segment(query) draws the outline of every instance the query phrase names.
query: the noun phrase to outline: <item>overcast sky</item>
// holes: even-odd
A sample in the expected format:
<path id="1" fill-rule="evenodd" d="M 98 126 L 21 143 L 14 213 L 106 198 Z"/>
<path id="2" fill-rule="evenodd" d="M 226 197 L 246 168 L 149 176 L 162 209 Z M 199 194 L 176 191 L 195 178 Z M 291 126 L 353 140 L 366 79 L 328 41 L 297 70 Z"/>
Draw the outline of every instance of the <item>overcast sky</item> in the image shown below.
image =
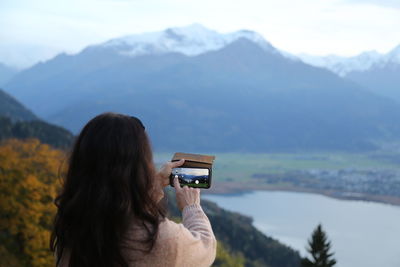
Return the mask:
<path id="1" fill-rule="evenodd" d="M 375 50 L 384 53 L 400 44 L 400 0 L 223 0 L 102 0 L 0 0 L 0 62 L 21 66 L 26 66 L 36 61 L 47 59 L 62 51 L 70 53 L 77 52 L 89 44 L 98 43 L 118 36 L 137 33 L 162 30 L 169 27 L 188 25 L 196 22 L 220 32 L 227 32 L 243 29 L 253 30 L 261 34 L 277 48 L 296 54 L 303 53 L 318 55 L 334 54 L 346 56 L 354 55 L 367 50 Z"/>

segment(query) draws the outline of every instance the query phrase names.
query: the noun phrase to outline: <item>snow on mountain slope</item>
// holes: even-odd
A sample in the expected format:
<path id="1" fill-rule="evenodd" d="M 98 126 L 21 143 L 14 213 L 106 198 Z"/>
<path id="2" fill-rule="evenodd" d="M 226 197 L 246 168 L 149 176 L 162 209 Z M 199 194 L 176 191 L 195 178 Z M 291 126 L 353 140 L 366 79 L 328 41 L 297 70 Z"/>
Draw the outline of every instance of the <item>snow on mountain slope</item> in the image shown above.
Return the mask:
<path id="1" fill-rule="evenodd" d="M 400 64 L 400 45 L 399 45 L 396 47 L 387 54 L 386 57 L 387 58 L 386 60 L 392 63 L 395 63 Z"/>
<path id="2" fill-rule="evenodd" d="M 99 47 L 115 49 L 121 54 L 133 56 L 148 54 L 158 54 L 170 52 L 176 52 L 184 54 L 188 56 L 193 56 L 212 51 L 218 50 L 235 41 L 241 38 L 245 38 L 257 44 L 264 49 L 273 53 L 280 53 L 275 48 L 260 35 L 256 32 L 245 30 L 222 34 L 198 24 L 194 24 L 184 27 L 179 27 L 169 28 L 163 31 L 157 32 L 153 32 L 131 35 L 110 40 L 100 45 Z"/>
<path id="3" fill-rule="evenodd" d="M 375 51 L 364 52 L 354 57 L 342 57 L 334 55 L 330 55 L 321 57 L 302 54 L 298 56 L 302 61 L 313 66 L 326 68 L 341 76 L 344 76 L 348 73 L 352 71 L 365 71 L 369 69 L 378 62 L 382 59 L 382 55 Z"/>
<path id="4" fill-rule="evenodd" d="M 345 76 L 349 73 L 354 71 L 363 72 L 369 70 L 373 68 L 381 68 L 388 64 L 400 64 L 400 45 L 395 48 L 386 54 L 381 54 L 375 51 L 370 51 L 364 52 L 356 56 L 352 57 L 342 57 L 334 55 L 322 56 L 322 57 L 303 54 L 297 55 L 302 61 L 313 66 L 326 68 L 341 76 Z"/>

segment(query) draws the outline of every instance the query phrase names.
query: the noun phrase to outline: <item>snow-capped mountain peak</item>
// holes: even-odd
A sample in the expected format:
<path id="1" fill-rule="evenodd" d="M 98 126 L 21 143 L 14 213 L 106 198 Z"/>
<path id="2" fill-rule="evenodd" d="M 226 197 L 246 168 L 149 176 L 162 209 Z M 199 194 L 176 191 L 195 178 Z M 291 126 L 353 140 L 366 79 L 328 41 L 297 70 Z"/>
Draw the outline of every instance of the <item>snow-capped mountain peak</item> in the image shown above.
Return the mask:
<path id="1" fill-rule="evenodd" d="M 391 50 L 387 55 L 387 60 L 391 62 L 400 64 L 400 45 L 398 45 L 398 46 Z"/>
<path id="2" fill-rule="evenodd" d="M 267 51 L 275 52 L 276 54 L 277 50 L 259 34 L 255 32 L 246 30 L 242 30 L 230 33 L 219 33 L 196 23 L 185 27 L 177 27 L 165 29 L 164 31 L 143 33 L 131 35 L 119 38 L 113 39 L 101 45 L 103 47 L 112 48 L 116 50 L 121 54 L 132 56 L 147 54 L 158 54 L 170 52 L 176 52 L 184 54 L 188 56 L 193 56 L 212 51 L 218 50 L 231 43 L 241 38 L 245 38 L 257 44 Z"/>
<path id="3" fill-rule="evenodd" d="M 351 57 L 342 57 L 334 55 L 322 56 L 314 56 L 306 54 L 300 54 L 296 56 L 305 63 L 318 67 L 322 67 L 328 69 L 337 74 L 341 76 L 345 76 L 352 72 L 364 72 L 374 68 L 382 69 L 389 64 L 393 64 L 395 65 L 400 64 L 400 44 L 386 54 L 379 53 L 376 51 L 367 51 L 355 56 Z"/>

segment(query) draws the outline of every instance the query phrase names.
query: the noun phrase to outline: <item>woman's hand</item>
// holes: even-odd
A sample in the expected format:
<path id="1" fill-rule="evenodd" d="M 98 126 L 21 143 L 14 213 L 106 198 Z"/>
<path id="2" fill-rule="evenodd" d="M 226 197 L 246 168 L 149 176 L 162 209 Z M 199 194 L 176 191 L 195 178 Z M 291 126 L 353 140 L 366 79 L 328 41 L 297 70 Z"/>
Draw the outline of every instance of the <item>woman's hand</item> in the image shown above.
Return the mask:
<path id="1" fill-rule="evenodd" d="M 176 199 L 178 207 L 181 211 L 187 206 L 193 204 L 200 204 L 200 189 L 196 188 L 190 188 L 187 186 L 183 186 L 183 188 L 180 186 L 178 178 L 174 178 L 174 181 L 173 181 L 176 192 Z"/>
<path id="2" fill-rule="evenodd" d="M 172 172 L 172 169 L 183 165 L 184 163 L 184 159 L 182 159 L 178 161 L 169 162 L 165 163 L 157 174 L 157 178 L 158 180 L 161 184 L 162 188 L 166 187 L 170 182 L 169 178 Z"/>

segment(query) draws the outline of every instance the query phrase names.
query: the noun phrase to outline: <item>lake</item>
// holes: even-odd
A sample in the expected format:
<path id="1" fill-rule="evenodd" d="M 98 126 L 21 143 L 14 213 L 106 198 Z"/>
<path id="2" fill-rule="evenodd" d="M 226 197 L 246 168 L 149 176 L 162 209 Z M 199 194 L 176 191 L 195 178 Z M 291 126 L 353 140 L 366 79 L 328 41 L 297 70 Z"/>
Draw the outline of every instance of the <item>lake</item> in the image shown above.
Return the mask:
<path id="1" fill-rule="evenodd" d="M 299 251 L 303 257 L 306 253 L 307 238 L 309 239 L 314 228 L 320 223 L 327 234 L 332 246 L 339 267 L 400 267 L 400 207 L 378 203 L 335 199 L 316 194 L 273 191 L 257 191 L 251 193 L 239 195 L 209 195 L 203 194 L 202 198 L 217 202 L 221 207 L 253 217 L 255 226 L 267 235 L 273 237 Z"/>

